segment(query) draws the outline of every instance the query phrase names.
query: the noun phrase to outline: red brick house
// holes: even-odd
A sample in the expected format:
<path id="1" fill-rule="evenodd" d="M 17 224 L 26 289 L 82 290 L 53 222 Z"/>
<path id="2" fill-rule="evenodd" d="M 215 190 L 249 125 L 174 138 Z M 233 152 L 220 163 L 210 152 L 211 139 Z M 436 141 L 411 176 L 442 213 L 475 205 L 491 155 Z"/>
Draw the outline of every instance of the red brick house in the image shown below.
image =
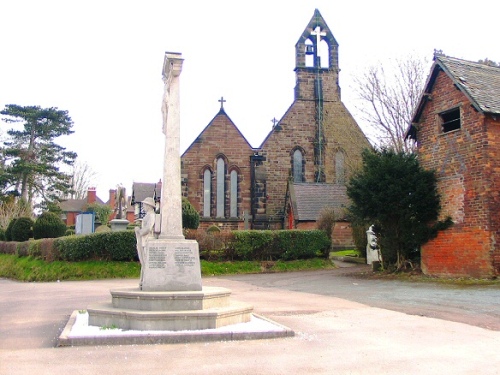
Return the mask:
<path id="1" fill-rule="evenodd" d="M 109 198 L 107 202 L 102 201 L 96 194 L 96 189 L 93 187 L 89 187 L 87 193 L 87 197 L 83 199 L 68 199 L 60 202 L 59 206 L 62 211 L 62 218 L 67 226 L 75 225 L 76 221 L 76 216 L 87 210 L 87 205 L 93 203 L 109 205 L 113 209 L 115 208 L 116 194 L 116 190 L 112 189 L 109 190 Z M 134 208 L 130 203 L 130 198 L 128 198 L 128 204 L 126 214 L 126 218 L 130 223 L 134 223 Z M 117 214 L 113 212 L 110 217 L 110 219 L 114 219 Z"/>
<path id="2" fill-rule="evenodd" d="M 439 233 L 438 237 L 424 245 L 421 252 L 422 270 L 427 274 L 442 276 L 492 277 L 500 274 L 500 68 L 444 56 L 436 56 L 422 96 L 407 136 L 417 142 L 419 159 L 424 168 L 436 170 L 438 180 L 438 188 L 441 195 L 442 217 L 450 216 L 455 223 L 452 227 Z"/>
<path id="3" fill-rule="evenodd" d="M 211 225 L 232 229 L 242 229 L 247 225 L 254 229 L 286 229 L 288 224 L 286 201 L 288 181 L 304 184 L 328 184 L 344 186 L 353 168 L 361 163 L 361 153 L 363 149 L 372 147 L 341 100 L 339 82 L 338 44 L 319 11 L 315 10 L 314 14 L 295 46 L 296 75 L 295 97 L 293 102 L 259 147 L 253 148 L 227 114 L 222 98 L 220 110 L 181 157 L 183 193 L 200 214 L 200 227 L 205 228 Z"/>

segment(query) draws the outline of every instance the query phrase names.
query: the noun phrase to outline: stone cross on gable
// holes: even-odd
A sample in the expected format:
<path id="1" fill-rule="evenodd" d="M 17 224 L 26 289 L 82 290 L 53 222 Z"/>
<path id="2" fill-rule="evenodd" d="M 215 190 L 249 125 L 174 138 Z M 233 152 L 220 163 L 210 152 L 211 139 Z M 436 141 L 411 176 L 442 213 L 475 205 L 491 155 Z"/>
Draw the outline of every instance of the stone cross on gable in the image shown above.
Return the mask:
<path id="1" fill-rule="evenodd" d="M 310 34 L 316 36 L 315 55 L 315 66 L 320 67 L 321 65 L 319 52 L 320 44 L 322 37 L 327 35 L 326 32 L 322 31 L 321 32 L 321 28 L 318 24 L 315 29 Z"/>
<path id="2" fill-rule="evenodd" d="M 220 100 L 217 101 L 221 103 L 221 111 L 223 108 L 223 106 L 226 101 L 226 99 L 225 101 L 222 95 Z"/>
<path id="3" fill-rule="evenodd" d="M 273 124 L 273 129 L 275 127 L 278 122 L 278 120 L 274 117 L 271 121 Z"/>
<path id="4" fill-rule="evenodd" d="M 316 48 L 318 49 L 321 41 L 321 37 L 327 35 L 327 33 L 323 31 L 321 31 L 321 28 L 318 24 L 315 29 L 311 32 L 311 35 L 315 35 L 316 37 Z"/>

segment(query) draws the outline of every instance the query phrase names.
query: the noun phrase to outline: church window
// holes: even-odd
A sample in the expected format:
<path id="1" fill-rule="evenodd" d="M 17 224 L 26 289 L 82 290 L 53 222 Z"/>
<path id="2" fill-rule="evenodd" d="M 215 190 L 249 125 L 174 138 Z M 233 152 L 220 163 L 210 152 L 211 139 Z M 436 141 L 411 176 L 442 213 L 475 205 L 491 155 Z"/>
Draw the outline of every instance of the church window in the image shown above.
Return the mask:
<path id="1" fill-rule="evenodd" d="M 217 158 L 217 169 L 216 173 L 217 177 L 216 192 L 216 217 L 224 217 L 225 205 L 225 163 L 223 158 Z"/>
<path id="2" fill-rule="evenodd" d="M 232 170 L 230 174 L 230 217 L 237 217 L 238 215 L 237 205 L 238 191 L 238 174 L 236 170 Z"/>
<path id="3" fill-rule="evenodd" d="M 204 172 L 203 181 L 203 185 L 204 189 L 203 194 L 203 217 L 210 217 L 211 194 L 211 182 L 212 174 L 210 170 L 206 169 Z"/>
<path id="4" fill-rule="evenodd" d="M 342 151 L 338 151 L 335 156 L 335 173 L 336 183 L 339 184 L 345 184 L 345 156 L 343 152 Z"/>
<path id="5" fill-rule="evenodd" d="M 441 128 L 443 133 L 445 133 L 460 129 L 461 125 L 460 112 L 460 108 L 456 108 L 454 109 L 440 113 L 439 115 L 441 122 Z"/>
<path id="6" fill-rule="evenodd" d="M 293 153 L 293 181 L 296 183 L 303 182 L 304 180 L 303 165 L 303 155 L 301 151 L 302 150 L 296 149 Z"/>

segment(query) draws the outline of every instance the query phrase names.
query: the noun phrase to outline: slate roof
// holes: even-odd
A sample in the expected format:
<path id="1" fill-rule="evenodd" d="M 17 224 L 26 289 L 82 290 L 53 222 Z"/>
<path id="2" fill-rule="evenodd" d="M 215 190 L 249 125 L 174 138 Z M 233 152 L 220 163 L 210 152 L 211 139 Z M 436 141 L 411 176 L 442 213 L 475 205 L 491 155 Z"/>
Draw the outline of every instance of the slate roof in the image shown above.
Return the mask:
<path id="1" fill-rule="evenodd" d="M 154 198 L 160 198 L 161 194 L 160 187 L 159 183 L 148 183 L 134 182 L 132 188 L 132 199 L 131 204 L 135 204 L 137 202 L 142 202 L 145 198 L 149 197 Z M 156 188 L 156 193 L 155 191 Z"/>
<path id="2" fill-rule="evenodd" d="M 68 199 L 59 203 L 59 207 L 61 208 L 62 212 L 81 212 L 85 211 L 85 207 L 87 204 L 87 198 L 83 199 Z M 98 197 L 96 197 L 96 201 L 94 203 L 100 204 L 104 204 L 104 202 Z"/>
<path id="3" fill-rule="evenodd" d="M 436 56 L 436 64 L 440 66 L 453 80 L 456 85 L 464 92 L 479 111 L 489 113 L 500 114 L 500 68 L 490 66 L 476 62 L 473 62 L 445 56 Z"/>
<path id="4" fill-rule="evenodd" d="M 297 220 L 302 221 L 316 221 L 318 218 L 321 211 L 324 207 L 331 207 L 335 208 L 346 207 L 350 204 L 347 195 L 345 185 L 320 183 L 292 183 L 290 186 L 290 198 L 291 198 Z"/>

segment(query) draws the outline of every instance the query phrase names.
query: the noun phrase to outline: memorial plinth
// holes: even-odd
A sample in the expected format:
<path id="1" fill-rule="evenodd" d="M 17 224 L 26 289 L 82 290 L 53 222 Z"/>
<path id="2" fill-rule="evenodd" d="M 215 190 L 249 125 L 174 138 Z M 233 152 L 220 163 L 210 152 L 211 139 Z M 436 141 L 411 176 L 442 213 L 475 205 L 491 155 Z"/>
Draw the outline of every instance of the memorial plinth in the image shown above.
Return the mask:
<path id="1" fill-rule="evenodd" d="M 202 290 L 201 273 L 198 242 L 191 240 L 159 239 L 148 242 L 147 249 L 147 258 L 144 265 L 144 276 L 142 286 L 142 291 L 198 291 Z"/>

